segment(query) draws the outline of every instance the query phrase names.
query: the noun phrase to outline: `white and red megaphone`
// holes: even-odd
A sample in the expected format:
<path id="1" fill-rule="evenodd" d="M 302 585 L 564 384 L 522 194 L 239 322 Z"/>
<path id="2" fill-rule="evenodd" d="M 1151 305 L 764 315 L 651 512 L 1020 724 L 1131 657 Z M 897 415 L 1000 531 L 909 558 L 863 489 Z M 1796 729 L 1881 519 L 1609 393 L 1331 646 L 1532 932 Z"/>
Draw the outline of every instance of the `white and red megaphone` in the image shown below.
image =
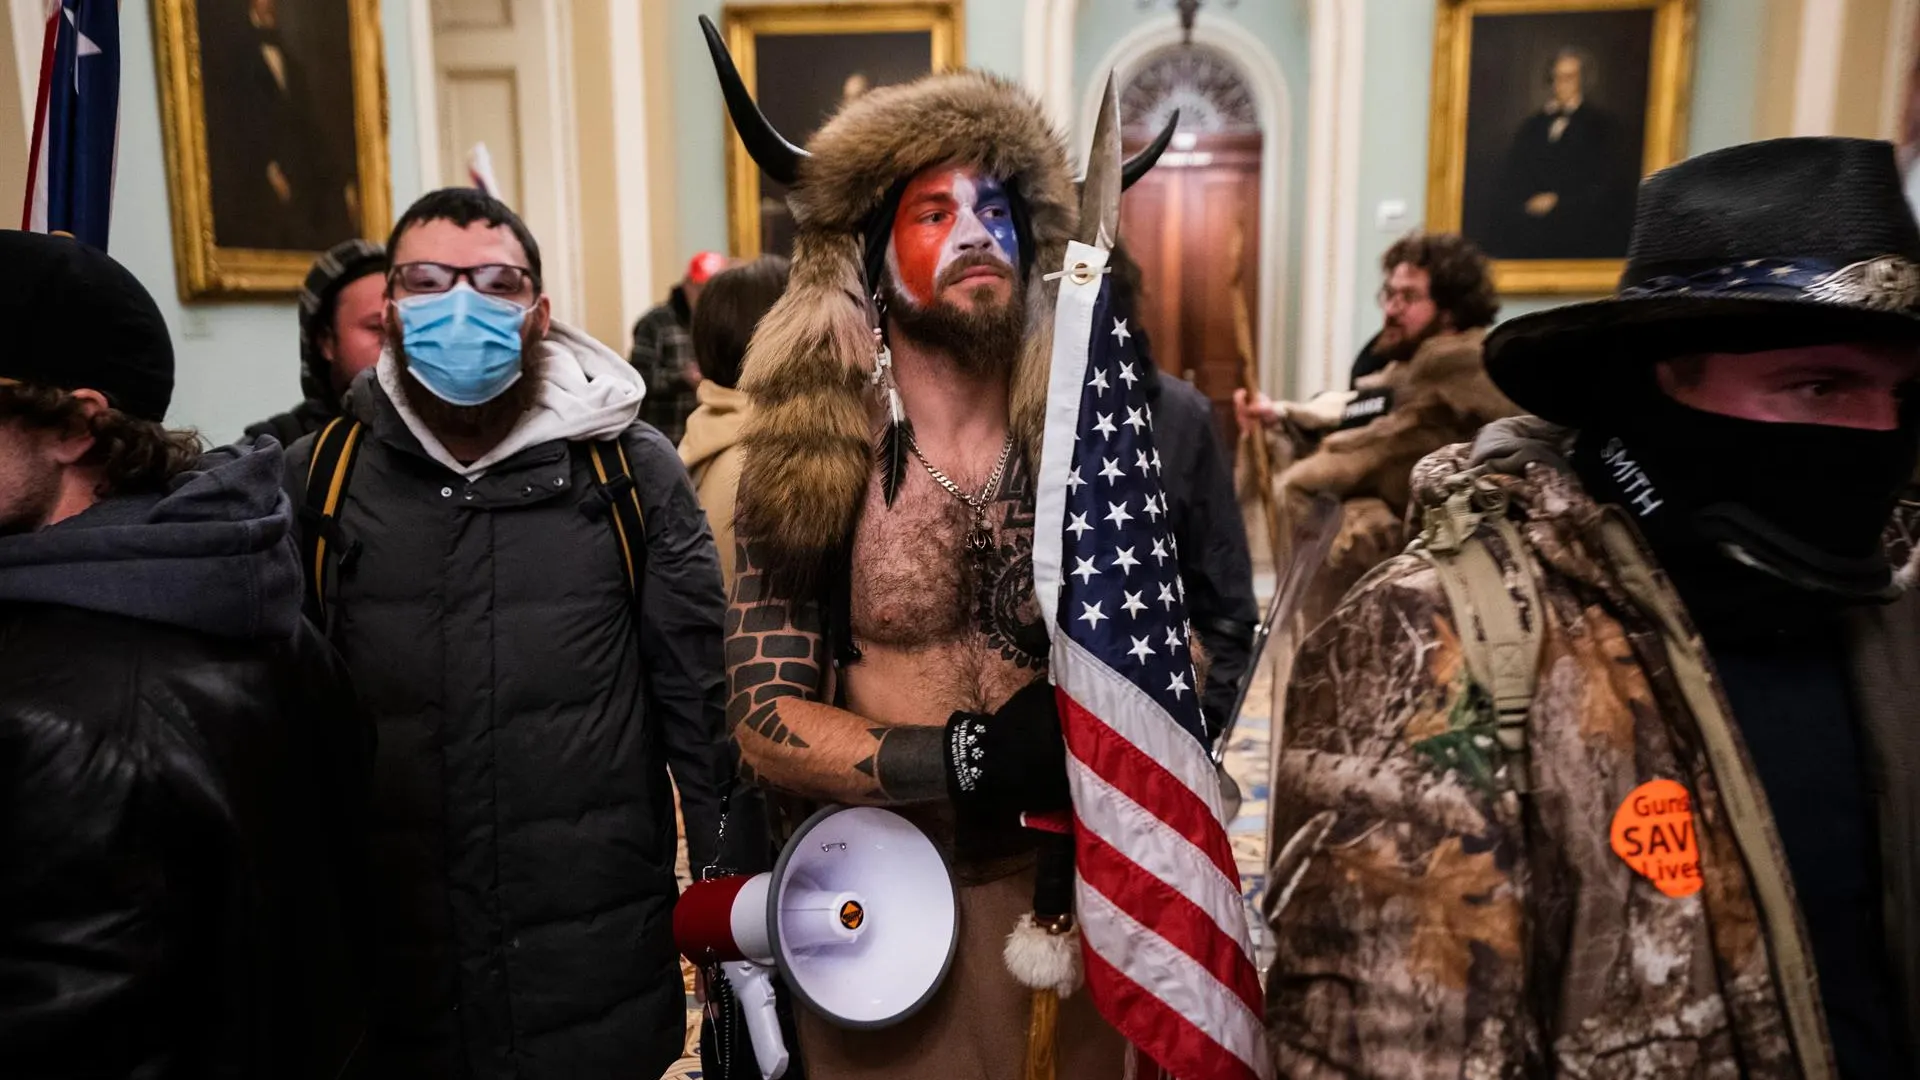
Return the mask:
<path id="1" fill-rule="evenodd" d="M 761 1072 L 769 1080 L 783 1076 L 788 1058 L 774 1006 L 769 968 L 778 967 L 786 983 L 812 1010 L 842 1028 L 878 1029 L 907 1019 L 931 998 L 949 970 L 958 939 L 957 899 L 950 871 L 938 849 L 919 829 L 897 814 L 874 807 L 828 808 L 811 817 L 789 842 L 772 873 L 697 881 L 682 894 L 674 911 L 676 947 L 697 966 L 720 963 L 743 1008 Z"/>

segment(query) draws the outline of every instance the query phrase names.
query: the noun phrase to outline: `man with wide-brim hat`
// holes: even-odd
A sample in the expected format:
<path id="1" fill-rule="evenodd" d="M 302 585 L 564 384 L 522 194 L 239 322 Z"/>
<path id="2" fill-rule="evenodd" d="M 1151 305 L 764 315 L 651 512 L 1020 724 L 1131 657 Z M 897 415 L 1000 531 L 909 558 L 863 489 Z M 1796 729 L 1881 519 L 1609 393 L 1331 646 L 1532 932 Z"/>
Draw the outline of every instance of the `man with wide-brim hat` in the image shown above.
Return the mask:
<path id="1" fill-rule="evenodd" d="M 1421 462 L 1413 486 L 1422 537 L 1356 588 L 1304 644 L 1295 665 L 1275 791 L 1275 961 L 1268 991 L 1270 1028 L 1283 1075 L 1909 1077 L 1920 1027 L 1920 739 L 1911 720 L 1920 692 L 1920 598 L 1903 588 L 1915 504 L 1903 501 L 1920 441 L 1906 391 L 1920 373 L 1920 240 L 1887 143 L 1847 139 L 1788 139 L 1719 150 L 1658 173 L 1641 186 L 1628 264 L 1616 296 L 1512 320 L 1488 338 L 1487 367 L 1501 390 L 1537 416 L 1503 421 Z"/>

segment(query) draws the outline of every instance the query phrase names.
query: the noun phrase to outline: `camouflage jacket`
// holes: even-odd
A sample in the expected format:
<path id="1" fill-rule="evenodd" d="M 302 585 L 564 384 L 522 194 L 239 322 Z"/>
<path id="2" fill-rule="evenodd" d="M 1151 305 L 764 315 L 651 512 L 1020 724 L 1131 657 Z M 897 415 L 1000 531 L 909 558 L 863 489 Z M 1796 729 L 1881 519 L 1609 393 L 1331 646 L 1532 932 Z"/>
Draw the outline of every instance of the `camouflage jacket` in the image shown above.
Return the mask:
<path id="1" fill-rule="evenodd" d="M 1624 516 L 1594 503 L 1560 459 L 1566 434 L 1529 420 L 1495 424 L 1476 447 L 1452 446 L 1424 460 L 1415 473 L 1415 506 L 1435 506 L 1469 483 L 1517 525 L 1525 551 L 1509 551 L 1494 528 L 1479 528 L 1526 619 L 1539 618 L 1544 636 L 1524 755 L 1508 755 L 1496 741 L 1491 703 L 1466 675 L 1458 626 L 1432 565 L 1412 551 L 1376 568 L 1304 642 L 1294 666 L 1272 799 L 1275 824 L 1268 913 L 1278 947 L 1268 984 L 1268 1023 L 1281 1075 L 1293 1077 L 1832 1077 L 1834 1073 L 1809 950 L 1772 818 L 1705 654 L 1682 608 Z M 1915 805 L 1920 738 L 1906 731 L 1920 641 L 1920 597 L 1912 593 L 1869 619 L 1850 653 L 1882 785 L 1890 923 L 1908 1019 L 1914 1017 Z M 1616 814 L 1640 785 L 1662 777 L 1685 786 L 1697 839 L 1699 891 L 1674 899 L 1630 868 L 1609 841 Z M 1531 560 L 1541 611 L 1527 611 L 1514 577 Z"/>

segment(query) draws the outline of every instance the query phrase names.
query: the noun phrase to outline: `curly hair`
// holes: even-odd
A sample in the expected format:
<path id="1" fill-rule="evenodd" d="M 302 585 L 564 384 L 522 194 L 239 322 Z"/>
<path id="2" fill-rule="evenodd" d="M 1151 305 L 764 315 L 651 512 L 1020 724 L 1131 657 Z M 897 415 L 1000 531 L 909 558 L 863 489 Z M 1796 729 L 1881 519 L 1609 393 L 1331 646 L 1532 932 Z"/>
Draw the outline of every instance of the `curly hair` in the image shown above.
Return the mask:
<path id="1" fill-rule="evenodd" d="M 170 480 L 196 465 L 204 450 L 203 440 L 195 430 L 171 430 L 158 423 L 136 419 L 110 407 L 83 421 L 82 403 L 70 392 L 38 384 L 0 384 L 0 422 L 13 421 L 40 430 L 71 430 L 77 423 L 87 422 L 95 443 L 79 464 L 101 469 L 102 481 L 95 493 L 101 497 L 163 491 Z"/>
<path id="2" fill-rule="evenodd" d="M 1499 305 L 1487 259 L 1477 246 L 1460 234 L 1414 231 L 1401 238 L 1388 249 L 1382 260 L 1382 273 L 1389 274 L 1403 262 L 1427 272 L 1430 278 L 1429 292 L 1438 309 L 1450 316 L 1454 330 L 1467 330 L 1490 325 L 1498 313 Z"/>

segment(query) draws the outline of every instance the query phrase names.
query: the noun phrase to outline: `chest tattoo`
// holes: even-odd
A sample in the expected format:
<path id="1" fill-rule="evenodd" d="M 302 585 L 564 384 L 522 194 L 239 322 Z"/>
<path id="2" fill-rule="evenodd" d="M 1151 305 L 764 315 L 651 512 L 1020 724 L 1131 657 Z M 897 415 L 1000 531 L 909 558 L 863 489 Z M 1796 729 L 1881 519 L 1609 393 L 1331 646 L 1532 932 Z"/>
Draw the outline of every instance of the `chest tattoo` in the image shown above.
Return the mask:
<path id="1" fill-rule="evenodd" d="M 1043 667 L 1049 646 L 1034 594 L 1033 577 L 1033 533 L 1035 514 L 1032 477 L 1023 460 L 1014 460 L 996 508 L 1001 520 L 994 545 L 969 557 L 969 574 L 975 627 L 1002 659 L 1022 670 Z"/>

